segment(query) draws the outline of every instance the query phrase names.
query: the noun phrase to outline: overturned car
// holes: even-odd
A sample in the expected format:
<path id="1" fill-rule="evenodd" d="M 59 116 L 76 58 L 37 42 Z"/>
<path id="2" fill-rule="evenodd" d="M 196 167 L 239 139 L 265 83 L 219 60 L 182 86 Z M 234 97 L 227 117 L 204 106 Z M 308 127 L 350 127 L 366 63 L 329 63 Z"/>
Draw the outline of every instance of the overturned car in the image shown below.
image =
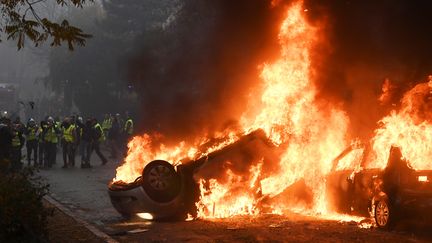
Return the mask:
<path id="1" fill-rule="evenodd" d="M 391 147 L 387 165 L 384 169 L 367 168 L 368 159 L 370 149 L 366 146 L 360 146 L 358 147 L 350 147 L 343 151 L 334 161 L 332 172 L 327 177 L 327 194 L 335 210 L 341 213 L 346 213 L 359 215 L 367 217 L 371 216 L 374 220 L 377 226 L 381 228 L 391 228 L 400 218 L 414 217 L 426 219 L 430 217 L 430 209 L 432 209 L 432 184 L 430 180 L 432 177 L 432 170 L 415 170 L 410 167 L 408 162 L 402 158 L 402 154 L 400 148 L 396 147 Z M 358 169 L 342 170 L 337 170 L 339 164 L 344 158 L 349 157 L 351 153 L 355 153 L 359 156 L 351 156 Z"/>
<path id="2" fill-rule="evenodd" d="M 126 218 L 140 214 L 146 214 L 148 218 L 156 220 L 175 219 L 185 218 L 188 214 L 194 216 L 197 212 L 196 203 L 199 199 L 200 193 L 199 185 L 194 177 L 197 173 L 204 171 L 203 174 L 214 171 L 221 171 L 225 161 L 229 161 L 234 162 L 231 164 L 233 171 L 242 169 L 234 167 L 258 160 L 276 153 L 277 149 L 267 138 L 265 134 L 262 130 L 257 130 L 247 135 L 243 136 L 237 141 L 223 148 L 198 159 L 175 166 L 166 161 L 160 160 L 153 161 L 146 165 L 142 173 L 142 176 L 137 178 L 133 183 L 114 182 L 109 184 L 108 191 L 111 201 L 115 209 Z"/>

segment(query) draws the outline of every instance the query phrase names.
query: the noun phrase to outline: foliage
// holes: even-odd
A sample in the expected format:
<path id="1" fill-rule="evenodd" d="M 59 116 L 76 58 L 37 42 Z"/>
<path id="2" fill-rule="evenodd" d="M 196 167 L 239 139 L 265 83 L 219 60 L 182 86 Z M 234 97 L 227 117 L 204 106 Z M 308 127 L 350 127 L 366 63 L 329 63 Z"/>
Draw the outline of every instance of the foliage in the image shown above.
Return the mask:
<path id="1" fill-rule="evenodd" d="M 132 114 L 137 104 L 135 91 L 128 81 L 127 70 L 131 56 L 136 55 L 137 51 L 141 49 L 149 38 L 158 39 L 155 35 L 156 29 L 161 29 L 163 22 L 170 16 L 172 7 L 177 2 L 170 0 L 131 0 L 126 3 L 122 0 L 102 1 L 102 5 L 94 5 L 81 10 L 69 11 L 65 18 L 72 20 L 93 34 L 93 38 L 87 43 L 86 47 L 71 53 L 63 48 L 51 49 L 49 60 L 50 73 L 46 79 L 47 83 L 56 94 L 62 95 L 66 114 L 70 111 L 71 107 L 76 106 L 84 116 L 97 115 L 110 112 L 120 112 L 128 109 Z M 146 39 L 140 38 L 143 36 L 150 37 Z"/>
<path id="2" fill-rule="evenodd" d="M 33 170 L 26 169 L 18 173 L 7 173 L 4 171 L 0 171 L 0 242 L 28 242 L 41 241 L 47 238 L 47 217 L 51 212 L 42 205 L 42 197 L 48 192 L 48 186 L 35 179 Z M 7 164 L 4 160 L 0 164 Z"/>
<path id="3" fill-rule="evenodd" d="M 85 33 L 80 29 L 69 24 L 67 20 L 56 22 L 40 15 L 42 14 L 37 10 L 37 6 L 47 1 L 45 0 L 0 0 L 0 34 L 4 32 L 7 36 L 7 39 L 16 41 L 18 49 L 24 48 L 25 39 L 27 38 L 37 46 L 52 38 L 51 46 L 59 46 L 63 43 L 67 43 L 69 50 L 73 50 L 75 45 L 84 46 L 87 38 L 91 38 L 91 35 Z M 61 6 L 74 6 L 81 9 L 86 2 L 93 2 L 93 0 L 56 0 L 56 3 Z"/>

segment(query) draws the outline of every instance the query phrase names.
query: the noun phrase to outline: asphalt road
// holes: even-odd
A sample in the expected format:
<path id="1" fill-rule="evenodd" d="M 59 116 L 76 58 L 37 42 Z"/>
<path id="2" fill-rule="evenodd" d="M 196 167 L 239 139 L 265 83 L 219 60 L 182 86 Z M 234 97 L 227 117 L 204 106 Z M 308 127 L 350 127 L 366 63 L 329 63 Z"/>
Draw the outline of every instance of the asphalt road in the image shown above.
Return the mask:
<path id="1" fill-rule="evenodd" d="M 115 175 L 115 170 L 118 166 L 119 162 L 111 159 L 106 165 L 102 165 L 100 159 L 93 153 L 91 163 L 94 168 L 88 169 L 80 169 L 80 160 L 77 155 L 75 167 L 65 169 L 61 168 L 63 164 L 60 152 L 57 156 L 57 163 L 50 169 L 41 169 L 39 173 L 42 177 L 50 186 L 50 196 L 90 223 L 102 227 L 108 223 L 122 219 L 112 206 L 107 193 L 107 185 Z M 104 154 L 107 155 L 106 151 Z"/>
<path id="2" fill-rule="evenodd" d="M 92 169 L 81 169 L 78 165 L 74 168 L 62 169 L 62 161 L 59 153 L 57 160 L 57 164 L 51 169 L 38 172 L 50 186 L 51 196 L 81 218 L 94 225 L 120 242 L 255 242 L 374 242 L 432 242 L 432 234 L 428 225 L 419 227 L 411 222 L 405 222 L 392 231 L 384 231 L 374 228 L 362 230 L 356 222 L 344 222 L 325 220 L 313 217 L 309 217 L 289 212 L 285 212 L 284 216 L 274 215 L 264 215 L 257 217 L 239 217 L 217 220 L 196 220 L 188 222 L 148 222 L 136 219 L 125 221 L 113 208 L 107 193 L 107 185 L 115 175 L 115 171 L 120 161 L 111 161 L 102 167 L 100 159 L 93 155 Z"/>

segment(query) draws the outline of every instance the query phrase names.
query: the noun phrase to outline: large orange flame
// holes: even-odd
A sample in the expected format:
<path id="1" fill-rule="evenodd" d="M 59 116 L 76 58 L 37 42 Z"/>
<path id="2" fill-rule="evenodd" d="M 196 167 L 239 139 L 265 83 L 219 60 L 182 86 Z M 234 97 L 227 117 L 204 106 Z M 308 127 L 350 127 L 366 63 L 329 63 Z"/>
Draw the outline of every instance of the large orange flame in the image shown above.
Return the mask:
<path id="1" fill-rule="evenodd" d="M 260 185 L 263 195 L 276 196 L 289 186 L 300 179 L 305 178 L 309 186 L 314 190 L 316 197 L 314 209 L 322 213 L 326 211 L 324 192 L 324 175 L 331 170 L 331 161 L 346 145 L 345 137 L 348 120 L 344 113 L 336 108 L 320 105 L 315 96 L 317 92 L 312 79 L 311 58 L 311 51 L 319 41 L 317 30 L 309 24 L 304 14 L 303 3 L 300 1 L 293 4 L 289 9 L 280 29 L 279 40 L 281 48 L 280 58 L 274 63 L 264 65 L 261 76 L 264 83 L 264 88 L 262 92 L 262 106 L 258 108 L 259 112 L 249 111 L 242 116 L 242 124 L 246 132 L 261 128 L 276 145 L 287 144 L 287 148 L 279 162 L 280 170 L 272 176 L 261 179 Z M 223 185 L 211 180 L 211 190 L 202 190 L 200 206 L 208 210 L 200 210 L 201 216 L 208 217 L 229 216 L 240 213 L 257 213 L 253 206 L 257 203 L 256 198 L 250 196 L 254 187 L 244 187 L 242 194 L 226 198 L 230 188 L 237 184 L 233 181 Z M 258 171 L 251 177 L 249 185 L 257 178 Z M 279 212 L 284 205 L 278 205 L 273 212 Z M 251 118 L 246 114 L 258 114 Z"/>
<path id="2" fill-rule="evenodd" d="M 349 120 L 342 110 L 317 99 L 317 89 L 313 80 L 312 51 L 320 42 L 319 28 L 310 24 L 307 20 L 302 1 L 296 1 L 288 10 L 279 32 L 280 56 L 275 62 L 263 64 L 261 74 L 262 86 L 260 103 L 250 100 L 251 107 L 238 117 L 242 126 L 239 131 L 224 133 L 213 136 L 203 136 L 191 144 L 182 142 L 175 146 L 166 146 L 157 142 L 157 137 L 146 134 L 135 137 L 128 143 L 129 151 L 123 165 L 118 168 L 114 182 L 130 183 L 140 176 L 145 165 L 154 159 L 163 159 L 179 165 L 185 159 L 194 160 L 235 142 L 240 138 L 239 134 L 246 134 L 257 129 L 262 129 L 274 144 L 283 150 L 279 161 L 256 161 L 249 169 L 248 173 L 236 174 L 232 169 L 226 169 L 224 180 L 212 179 L 206 180 L 200 179 L 200 200 L 197 204 L 199 217 L 208 218 L 218 218 L 239 215 L 258 215 L 261 209 L 258 205 L 265 198 L 272 198 L 279 194 L 302 178 L 313 193 L 313 204 L 305 212 L 322 215 L 332 219 L 359 220 L 359 218 L 338 215 L 328 212 L 325 191 L 325 177 L 333 167 L 332 161 L 349 143 L 346 136 Z M 401 147 L 402 153 L 414 169 L 432 169 L 432 107 L 429 103 L 432 98 L 432 75 L 429 82 L 418 85 L 404 95 L 400 109 L 383 118 L 372 140 L 372 154 L 366 165 L 372 168 L 385 168 L 390 147 L 394 145 Z M 360 164 L 352 164 L 353 161 L 359 161 L 362 154 L 360 149 L 340 161 L 336 169 L 359 169 Z M 393 87 L 388 79 L 383 86 L 383 94 L 379 99 L 383 104 L 389 101 Z M 266 163 L 274 163 L 278 169 L 270 174 L 262 173 Z M 288 205 L 279 203 L 271 206 L 270 210 L 274 213 L 281 213 Z M 209 142 L 210 137 L 220 141 L 210 146 L 202 146 Z M 359 141 L 354 141 L 351 146 L 356 147 Z M 278 0 L 273 0 L 272 4 L 277 4 Z M 305 213 L 304 208 L 299 209 Z"/>
<path id="3" fill-rule="evenodd" d="M 322 213 L 326 211 L 324 196 L 324 175 L 331 170 L 332 160 L 346 145 L 346 132 L 348 120 L 344 113 L 335 107 L 321 104 L 315 99 L 317 91 L 312 79 L 311 52 L 319 41 L 317 29 L 309 24 L 305 16 L 302 1 L 298 1 L 289 8 L 286 17 L 280 28 L 279 40 L 281 48 L 280 58 L 273 63 L 263 65 L 261 77 L 263 84 L 261 100 L 261 106 L 247 111 L 240 118 L 244 133 L 257 129 L 263 129 L 274 144 L 279 145 L 284 144 L 286 149 L 280 161 L 273 161 L 279 165 L 279 171 L 266 178 L 262 178 L 261 172 L 262 162 L 251 166 L 249 175 L 236 175 L 231 170 L 226 171 L 228 179 L 223 183 L 213 179 L 207 181 L 201 180 L 201 197 L 198 205 L 200 217 L 225 217 L 241 214 L 254 214 L 259 213 L 256 196 L 259 189 L 263 195 L 272 196 L 276 195 L 298 180 L 304 178 L 315 193 L 315 210 Z M 163 159 L 178 164 L 185 158 L 195 159 L 236 141 L 238 137 L 233 134 L 220 134 L 227 139 L 202 152 L 198 148 L 208 140 L 204 137 L 191 145 L 181 143 L 173 147 L 167 147 L 163 145 L 154 146 L 152 137 L 146 134 L 134 138 L 128 143 L 129 151 L 124 164 L 117 169 L 117 174 L 113 181 L 133 182 L 141 173 L 146 164 L 155 159 Z M 280 212 L 284 205 L 279 205 L 273 208 L 273 212 Z"/>
<path id="4" fill-rule="evenodd" d="M 387 159 L 389 155 L 389 149 L 392 145 L 400 147 L 404 158 L 409 161 L 410 165 L 415 169 L 432 169 L 432 134 L 432 101 L 431 97 L 432 91 L 432 82 L 419 84 L 405 94 L 402 100 L 401 109 L 397 112 L 392 110 L 391 114 L 383 118 L 380 123 L 381 127 L 376 130 L 372 146 L 375 155 L 368 167 L 383 168 L 387 165 Z"/>

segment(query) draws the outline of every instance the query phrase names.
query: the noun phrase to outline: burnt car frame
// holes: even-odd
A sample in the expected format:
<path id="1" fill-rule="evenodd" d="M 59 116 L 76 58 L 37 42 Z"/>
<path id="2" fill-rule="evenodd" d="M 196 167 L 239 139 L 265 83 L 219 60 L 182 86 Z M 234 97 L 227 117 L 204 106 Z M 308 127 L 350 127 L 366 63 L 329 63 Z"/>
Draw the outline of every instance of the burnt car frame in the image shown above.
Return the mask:
<path id="1" fill-rule="evenodd" d="M 387 165 L 384 169 L 372 168 L 368 168 L 369 157 L 371 153 L 368 145 L 361 146 L 351 146 L 344 150 L 333 162 L 333 167 L 326 179 L 327 194 L 331 204 L 337 212 L 352 214 L 368 217 L 372 217 L 379 228 L 392 228 L 399 219 L 411 217 L 426 219 L 430 216 L 429 213 L 432 208 L 432 184 L 429 180 L 432 176 L 432 170 L 414 170 L 409 166 L 409 162 L 403 159 L 400 148 L 391 146 Z M 353 164 L 357 166 L 357 169 L 353 169 L 337 170 L 338 163 L 350 153 L 361 149 L 361 156 L 356 158 Z"/>

